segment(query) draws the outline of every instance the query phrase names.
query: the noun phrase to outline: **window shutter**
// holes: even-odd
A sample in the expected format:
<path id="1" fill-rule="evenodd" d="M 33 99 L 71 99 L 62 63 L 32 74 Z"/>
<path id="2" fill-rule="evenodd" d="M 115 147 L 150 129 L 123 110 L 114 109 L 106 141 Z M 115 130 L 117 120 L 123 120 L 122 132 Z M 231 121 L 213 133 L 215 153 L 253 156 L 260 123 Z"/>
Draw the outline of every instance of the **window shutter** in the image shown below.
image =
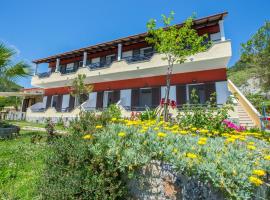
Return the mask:
<path id="1" fill-rule="evenodd" d="M 156 88 L 152 88 L 152 106 L 158 107 L 157 106 L 159 105 L 161 96 L 161 88 L 159 87 L 154 87 Z"/>
<path id="2" fill-rule="evenodd" d="M 113 103 L 117 103 L 120 99 L 120 90 L 117 90 L 113 91 L 113 100 L 112 101 Z"/>
<path id="3" fill-rule="evenodd" d="M 75 97 L 71 95 L 70 94 L 69 105 L 69 110 L 70 112 L 73 108 L 74 110 L 75 101 Z"/>
<path id="4" fill-rule="evenodd" d="M 61 111 L 62 103 L 63 95 L 58 95 L 57 100 L 56 107 L 56 109 L 59 113 Z"/>
<path id="5" fill-rule="evenodd" d="M 176 87 L 176 97 L 177 105 L 181 105 L 186 104 L 187 99 L 186 98 L 186 85 L 179 85 L 177 86 Z"/>
<path id="6" fill-rule="evenodd" d="M 97 109 L 102 108 L 103 108 L 103 93 L 105 92 L 101 91 L 103 92 L 97 92 L 97 98 L 96 107 Z"/>
<path id="7" fill-rule="evenodd" d="M 211 94 L 215 93 L 216 91 L 215 87 L 215 83 L 206 83 L 205 86 L 205 91 L 206 101 L 209 101 L 211 96 Z"/>
<path id="8" fill-rule="evenodd" d="M 138 89 L 132 89 L 131 100 L 131 107 L 138 107 L 139 105 L 139 94 L 140 90 Z"/>
<path id="9" fill-rule="evenodd" d="M 52 96 L 47 96 L 46 109 L 50 107 L 51 105 Z"/>

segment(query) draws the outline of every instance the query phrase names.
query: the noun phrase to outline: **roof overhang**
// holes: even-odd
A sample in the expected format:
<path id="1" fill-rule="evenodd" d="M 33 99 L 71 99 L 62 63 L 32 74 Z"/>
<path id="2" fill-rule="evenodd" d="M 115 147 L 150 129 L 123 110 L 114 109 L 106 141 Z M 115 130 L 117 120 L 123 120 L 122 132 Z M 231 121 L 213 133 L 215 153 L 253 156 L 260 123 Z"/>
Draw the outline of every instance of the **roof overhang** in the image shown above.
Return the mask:
<path id="1" fill-rule="evenodd" d="M 69 58 L 83 55 L 83 52 L 94 53 L 100 52 L 106 50 L 112 50 L 116 49 L 118 44 L 121 43 L 124 45 L 134 44 L 139 42 L 143 42 L 146 36 L 147 36 L 147 32 L 143 33 L 121 38 L 111 41 L 102 43 L 71 51 L 66 52 L 64 53 L 58 54 L 44 58 L 38 59 L 33 61 L 33 63 L 39 64 L 40 63 L 48 63 L 54 61 L 58 58 L 62 59 L 63 58 Z M 220 13 L 213 15 L 193 20 L 194 27 L 195 29 L 199 29 L 205 27 L 211 26 L 216 24 L 221 20 L 225 18 L 228 14 L 228 12 L 222 12 L 224 13 Z M 184 24 L 183 23 L 179 24 L 175 24 L 180 27 Z"/>

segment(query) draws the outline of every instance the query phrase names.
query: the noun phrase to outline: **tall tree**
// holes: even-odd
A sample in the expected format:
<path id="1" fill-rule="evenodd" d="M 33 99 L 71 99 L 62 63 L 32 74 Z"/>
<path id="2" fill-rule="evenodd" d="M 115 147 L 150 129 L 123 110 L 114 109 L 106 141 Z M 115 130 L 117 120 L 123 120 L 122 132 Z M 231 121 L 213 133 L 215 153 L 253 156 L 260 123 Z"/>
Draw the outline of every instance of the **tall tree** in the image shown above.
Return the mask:
<path id="1" fill-rule="evenodd" d="M 86 75 L 84 74 L 80 74 L 73 80 L 72 85 L 72 90 L 71 95 L 75 97 L 75 105 L 77 106 L 81 104 L 83 99 L 81 98 L 86 95 L 87 95 L 93 90 L 93 86 L 91 85 L 86 85 L 85 82 Z"/>
<path id="2" fill-rule="evenodd" d="M 2 43 L 0 43 L 0 84 L 2 87 L 0 90 L 4 88 L 7 88 L 11 83 L 12 82 L 16 82 L 19 78 L 26 77 L 31 75 L 31 66 L 22 61 L 15 63 L 12 62 L 12 58 L 16 53 L 17 52 L 13 49 L 9 48 Z"/>
<path id="3" fill-rule="evenodd" d="M 245 63 L 246 67 L 254 67 L 258 69 L 256 72 L 256 76 L 259 78 L 264 89 L 269 91 L 270 89 L 270 22 L 266 21 L 265 23 L 246 43 L 242 44 L 242 54 L 239 62 Z"/>
<path id="4" fill-rule="evenodd" d="M 207 35 L 199 36 L 197 32 L 193 27 L 193 17 L 189 17 L 180 27 L 176 25 L 171 25 L 171 23 L 174 18 L 174 12 L 172 11 L 169 16 L 162 15 L 162 20 L 164 27 L 157 29 L 156 20 L 152 19 L 147 23 L 148 35 L 145 40 L 150 44 L 153 45 L 156 51 L 160 53 L 164 54 L 164 59 L 168 61 L 166 81 L 165 106 L 164 104 L 164 119 L 167 120 L 168 116 L 168 100 L 170 92 L 170 82 L 174 64 L 178 63 L 181 64 L 185 62 L 187 57 L 206 50 L 211 43 L 207 42 L 208 37 Z"/>

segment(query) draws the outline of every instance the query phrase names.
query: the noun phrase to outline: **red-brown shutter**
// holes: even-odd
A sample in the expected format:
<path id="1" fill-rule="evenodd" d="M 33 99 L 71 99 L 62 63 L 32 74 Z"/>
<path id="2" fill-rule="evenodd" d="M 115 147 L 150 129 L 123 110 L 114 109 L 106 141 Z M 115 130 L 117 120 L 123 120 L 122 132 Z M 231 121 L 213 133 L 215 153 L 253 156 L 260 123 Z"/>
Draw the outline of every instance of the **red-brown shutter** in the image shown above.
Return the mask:
<path id="1" fill-rule="evenodd" d="M 138 89 L 132 89 L 131 96 L 131 107 L 138 107 L 139 105 L 139 94 L 140 90 Z"/>
<path id="2" fill-rule="evenodd" d="M 73 108 L 74 110 L 75 101 L 75 97 L 71 95 L 70 94 L 69 105 L 69 110 L 70 112 Z"/>
<path id="3" fill-rule="evenodd" d="M 49 108 L 51 105 L 52 96 L 50 95 L 51 96 L 47 96 L 46 108 Z"/>
<path id="4" fill-rule="evenodd" d="M 186 104 L 186 85 L 179 85 L 177 86 L 176 87 L 176 97 L 177 105 L 181 105 Z"/>
<path id="5" fill-rule="evenodd" d="M 63 95 L 59 95 L 57 96 L 56 109 L 59 113 L 60 112 L 62 107 L 62 101 Z"/>
<path id="6" fill-rule="evenodd" d="M 113 91 L 113 100 L 112 101 L 113 103 L 117 103 L 120 99 L 120 90 L 117 90 Z"/>
<path id="7" fill-rule="evenodd" d="M 99 108 L 103 108 L 103 93 L 105 92 L 101 91 L 103 92 L 97 92 L 97 97 L 96 108 L 98 109 Z"/>
<path id="8" fill-rule="evenodd" d="M 211 94 L 215 93 L 216 91 L 215 87 L 215 83 L 206 83 L 205 86 L 205 91 L 206 101 L 209 101 L 211 96 Z"/>
<path id="9" fill-rule="evenodd" d="M 152 105 L 153 107 L 157 107 L 159 105 L 161 96 L 161 88 L 159 87 L 154 87 L 156 88 L 152 88 Z"/>

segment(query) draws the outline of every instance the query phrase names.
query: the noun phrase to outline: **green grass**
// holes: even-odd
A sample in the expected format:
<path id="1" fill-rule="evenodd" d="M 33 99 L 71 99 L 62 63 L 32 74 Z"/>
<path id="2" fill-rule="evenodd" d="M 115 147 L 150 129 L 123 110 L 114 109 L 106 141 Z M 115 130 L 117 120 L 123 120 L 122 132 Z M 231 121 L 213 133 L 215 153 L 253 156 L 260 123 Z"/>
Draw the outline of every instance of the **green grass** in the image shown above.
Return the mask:
<path id="1" fill-rule="evenodd" d="M 38 199 L 38 195 L 35 193 L 38 181 L 42 172 L 44 164 L 44 157 L 47 151 L 45 137 L 40 141 L 36 143 L 31 143 L 31 138 L 35 135 L 39 134 L 45 136 L 45 132 L 21 131 L 19 136 L 12 139 L 0 140 L 0 199 Z"/>

